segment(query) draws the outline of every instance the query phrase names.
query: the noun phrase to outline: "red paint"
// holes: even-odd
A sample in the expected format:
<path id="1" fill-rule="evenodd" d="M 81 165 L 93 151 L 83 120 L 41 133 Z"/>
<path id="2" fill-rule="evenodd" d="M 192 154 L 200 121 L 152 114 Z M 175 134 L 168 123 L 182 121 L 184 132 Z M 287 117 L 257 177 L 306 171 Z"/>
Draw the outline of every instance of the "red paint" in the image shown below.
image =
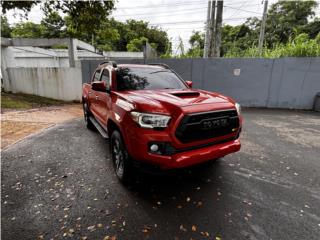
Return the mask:
<path id="1" fill-rule="evenodd" d="M 87 102 L 91 112 L 100 125 L 110 132 L 109 125 L 110 121 L 117 125 L 124 139 L 128 152 L 133 159 L 157 165 L 164 169 L 179 168 L 197 164 L 210 160 L 215 159 L 240 150 L 240 142 L 238 138 L 242 124 L 242 117 L 238 115 L 239 121 L 239 127 L 233 132 L 226 135 L 202 140 L 183 143 L 178 140 L 175 134 L 177 128 L 185 115 L 197 113 L 225 110 L 236 110 L 235 105 L 235 101 L 230 98 L 217 93 L 190 88 L 191 82 L 185 83 L 187 88 L 182 90 L 169 89 L 155 90 L 141 90 L 117 91 L 116 84 L 117 86 L 115 70 L 112 66 L 106 64 L 104 65 L 99 65 L 97 69 L 108 69 L 111 73 L 111 85 L 110 92 L 96 91 L 92 89 L 92 84 L 83 84 L 83 101 Z M 167 127 L 160 130 L 149 129 L 140 127 L 137 123 L 133 121 L 130 113 L 131 111 L 169 115 L 171 119 Z M 148 152 L 148 144 L 151 142 L 165 142 L 169 143 L 176 149 L 196 148 L 195 149 L 183 151 L 172 155 L 161 155 Z M 161 70 L 162 66 L 136 65 L 118 65 L 118 68 L 135 66 L 153 68 L 156 70 Z M 224 143 L 211 144 L 215 142 L 222 142 Z M 225 143 L 225 139 L 231 139 Z"/>

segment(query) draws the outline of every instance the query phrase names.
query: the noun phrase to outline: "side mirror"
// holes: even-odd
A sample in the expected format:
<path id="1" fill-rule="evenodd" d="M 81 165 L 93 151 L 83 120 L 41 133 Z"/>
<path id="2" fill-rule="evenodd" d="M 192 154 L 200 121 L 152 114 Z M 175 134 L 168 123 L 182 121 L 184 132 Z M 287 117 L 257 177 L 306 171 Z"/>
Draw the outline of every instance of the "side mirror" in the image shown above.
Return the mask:
<path id="1" fill-rule="evenodd" d="M 92 89 L 95 91 L 99 91 L 106 92 L 107 90 L 106 83 L 103 81 L 99 81 L 101 82 L 93 82 L 92 85 Z"/>
<path id="2" fill-rule="evenodd" d="M 186 85 L 187 84 L 189 88 L 192 88 L 193 83 L 191 82 L 193 81 L 186 81 Z"/>

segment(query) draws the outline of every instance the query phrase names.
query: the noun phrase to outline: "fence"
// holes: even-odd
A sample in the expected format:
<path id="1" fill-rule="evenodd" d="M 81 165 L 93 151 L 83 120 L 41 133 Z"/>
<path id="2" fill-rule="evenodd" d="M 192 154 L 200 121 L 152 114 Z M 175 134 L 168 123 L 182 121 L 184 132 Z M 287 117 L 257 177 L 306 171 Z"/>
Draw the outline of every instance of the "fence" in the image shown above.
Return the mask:
<path id="1" fill-rule="evenodd" d="M 244 106 L 253 107 L 287 108 L 296 109 L 312 109 L 315 96 L 317 92 L 320 92 L 320 58 L 284 58 L 274 59 L 252 58 L 213 58 L 203 59 L 199 58 L 191 59 L 166 59 L 146 60 L 146 63 L 153 63 L 157 62 L 166 63 L 186 80 L 192 80 L 195 88 L 219 92 L 232 97 Z M 99 61 L 86 61 L 81 61 L 82 69 L 82 78 L 83 82 L 88 82 Z M 141 58 L 134 60 L 120 61 L 117 63 L 145 63 Z"/>

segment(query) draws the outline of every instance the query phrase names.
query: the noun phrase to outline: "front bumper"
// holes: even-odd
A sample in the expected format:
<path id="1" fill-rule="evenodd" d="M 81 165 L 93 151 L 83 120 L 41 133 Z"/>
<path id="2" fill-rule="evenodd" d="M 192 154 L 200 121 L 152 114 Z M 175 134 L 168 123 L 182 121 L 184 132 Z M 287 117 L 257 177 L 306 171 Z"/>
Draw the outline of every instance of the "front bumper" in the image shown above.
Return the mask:
<path id="1" fill-rule="evenodd" d="M 236 152 L 240 150 L 241 145 L 239 140 L 234 140 L 232 141 L 215 145 L 197 149 L 179 153 L 170 156 L 170 159 L 166 159 L 166 161 L 161 160 L 161 162 L 158 162 L 161 168 L 166 169 L 177 168 L 181 168 L 190 166 L 198 164 L 219 158 L 223 157 L 231 153 Z"/>
<path id="2" fill-rule="evenodd" d="M 148 149 L 150 142 L 167 142 L 172 143 L 172 138 L 165 132 L 140 129 L 140 134 L 135 134 L 129 130 L 126 136 L 130 136 L 126 140 L 127 147 L 130 155 L 134 160 L 157 166 L 162 169 L 169 169 L 182 168 L 195 165 L 222 157 L 231 153 L 239 151 L 241 146 L 240 141 L 238 138 L 239 132 L 229 136 L 221 137 L 214 142 L 203 144 L 185 147 L 176 147 L 176 151 L 169 155 L 163 155 L 151 153 Z"/>

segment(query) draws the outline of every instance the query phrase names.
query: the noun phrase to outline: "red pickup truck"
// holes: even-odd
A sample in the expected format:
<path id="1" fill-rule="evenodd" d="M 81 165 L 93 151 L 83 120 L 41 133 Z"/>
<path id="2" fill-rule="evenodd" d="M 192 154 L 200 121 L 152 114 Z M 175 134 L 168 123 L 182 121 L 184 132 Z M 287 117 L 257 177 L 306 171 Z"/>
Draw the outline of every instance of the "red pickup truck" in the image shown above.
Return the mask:
<path id="1" fill-rule="evenodd" d="M 108 138 L 117 177 L 124 182 L 128 180 L 131 174 L 132 166 L 138 165 L 166 169 L 181 168 L 198 164 L 219 158 L 231 153 L 239 151 L 240 147 L 239 135 L 241 131 L 242 119 L 240 105 L 230 98 L 217 93 L 192 88 L 192 82 L 183 80 L 177 73 L 164 64 L 151 64 L 147 65 L 123 64 L 118 65 L 114 62 L 105 62 L 98 65 L 92 77 L 90 84 L 84 84 L 82 98 L 85 123 L 89 129 L 97 129 L 103 137 Z"/>

